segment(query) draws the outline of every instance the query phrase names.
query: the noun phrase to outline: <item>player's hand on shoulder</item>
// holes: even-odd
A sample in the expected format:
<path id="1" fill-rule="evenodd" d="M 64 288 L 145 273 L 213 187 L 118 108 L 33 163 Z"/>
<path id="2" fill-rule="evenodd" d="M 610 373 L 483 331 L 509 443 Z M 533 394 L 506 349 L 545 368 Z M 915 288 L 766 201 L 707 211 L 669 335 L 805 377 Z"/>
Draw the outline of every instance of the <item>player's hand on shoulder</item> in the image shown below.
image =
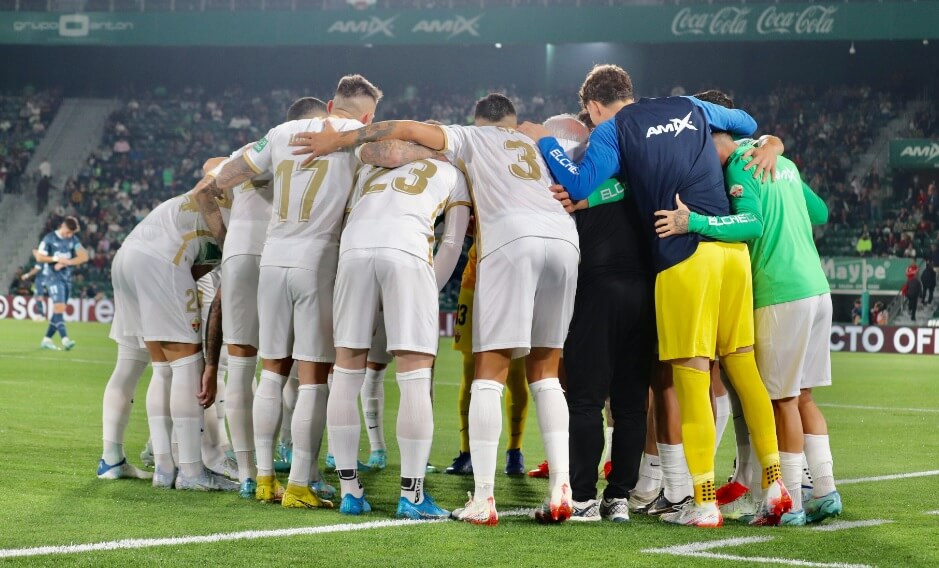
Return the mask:
<path id="1" fill-rule="evenodd" d="M 322 132 L 301 132 L 293 135 L 289 145 L 297 147 L 293 152 L 294 155 L 299 155 L 310 154 L 310 157 L 303 164 L 310 162 L 314 158 L 336 151 L 339 147 L 337 141 L 339 134 L 329 120 L 325 120 Z"/>
<path id="2" fill-rule="evenodd" d="M 516 131 L 530 138 L 537 143 L 542 138 L 551 136 L 550 131 L 542 125 L 526 121 L 517 127 Z"/>
<path id="3" fill-rule="evenodd" d="M 676 204 L 677 208 L 674 210 L 660 210 L 653 213 L 657 218 L 655 225 L 655 230 L 660 238 L 664 238 L 675 235 L 679 235 L 688 233 L 690 211 L 686 205 L 680 200 L 680 196 L 676 194 Z"/>
<path id="4" fill-rule="evenodd" d="M 743 158 L 752 158 L 743 169 L 747 171 L 753 170 L 753 177 L 762 182 L 764 172 L 769 176 L 767 180 L 776 181 L 777 177 L 776 172 L 776 168 L 778 155 L 774 149 L 768 146 L 753 146 L 743 154 Z"/>

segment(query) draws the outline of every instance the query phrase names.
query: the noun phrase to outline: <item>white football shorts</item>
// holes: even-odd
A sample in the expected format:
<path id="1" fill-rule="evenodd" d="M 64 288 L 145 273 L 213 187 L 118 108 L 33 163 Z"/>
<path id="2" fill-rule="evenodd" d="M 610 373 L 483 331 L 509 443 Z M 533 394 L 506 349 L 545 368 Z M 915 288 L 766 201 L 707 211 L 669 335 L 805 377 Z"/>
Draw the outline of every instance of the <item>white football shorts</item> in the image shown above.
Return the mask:
<path id="1" fill-rule="evenodd" d="M 202 321 L 197 287 L 189 268 L 177 266 L 165 260 L 147 254 L 128 243 L 118 252 L 112 265 L 112 278 L 115 302 L 115 313 L 109 336 L 119 344 L 141 348 L 141 341 L 159 341 L 198 344 L 202 343 Z"/>
<path id="2" fill-rule="evenodd" d="M 335 359 L 333 340 L 333 293 L 335 281 L 335 264 L 324 262 L 318 270 L 265 266 L 260 267 L 258 287 L 259 333 L 259 355 L 266 359 L 282 359 L 287 357 L 310 362 L 332 363 Z"/>
<path id="3" fill-rule="evenodd" d="M 386 351 L 409 351 L 436 355 L 439 336 L 439 313 L 438 294 L 433 267 L 425 260 L 396 248 L 348 249 L 340 257 L 336 281 L 336 291 L 334 315 L 336 346 L 354 349 L 369 349 L 373 342 L 373 332 L 379 304 L 383 305 L 385 330 L 387 335 Z"/>
<path id="4" fill-rule="evenodd" d="M 479 263 L 473 315 L 473 352 L 512 349 L 512 359 L 527 355 L 532 347 L 563 348 L 573 312 L 578 270 L 579 252 L 574 245 L 564 240 L 539 237 L 525 237 L 510 242 L 486 255 Z"/>
<path id="5" fill-rule="evenodd" d="M 832 303 L 830 294 L 826 294 L 760 308 L 754 311 L 756 339 L 755 352 L 758 368 L 771 399 L 775 400 L 798 396 L 801 389 L 831 385 L 830 339 L 832 318 Z"/>

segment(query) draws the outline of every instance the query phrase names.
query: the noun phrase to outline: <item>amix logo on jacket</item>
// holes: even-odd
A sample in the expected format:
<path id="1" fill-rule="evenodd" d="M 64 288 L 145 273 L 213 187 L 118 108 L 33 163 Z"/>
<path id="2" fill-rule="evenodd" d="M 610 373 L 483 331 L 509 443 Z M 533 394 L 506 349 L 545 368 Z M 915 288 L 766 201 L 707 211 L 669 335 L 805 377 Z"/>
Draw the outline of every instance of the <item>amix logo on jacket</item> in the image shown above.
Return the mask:
<path id="1" fill-rule="evenodd" d="M 670 124 L 649 127 L 647 131 L 646 138 L 668 132 L 674 132 L 675 137 L 686 129 L 695 131 L 699 130 L 691 122 L 691 111 L 682 119 L 675 118 L 670 119 Z"/>

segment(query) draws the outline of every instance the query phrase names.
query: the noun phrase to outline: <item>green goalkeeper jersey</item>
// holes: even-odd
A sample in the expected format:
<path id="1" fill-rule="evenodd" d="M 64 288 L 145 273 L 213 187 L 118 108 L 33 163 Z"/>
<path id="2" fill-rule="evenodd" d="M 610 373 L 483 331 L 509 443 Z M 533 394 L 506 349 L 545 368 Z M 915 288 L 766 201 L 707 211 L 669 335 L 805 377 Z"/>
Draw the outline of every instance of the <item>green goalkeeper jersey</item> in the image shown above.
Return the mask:
<path id="1" fill-rule="evenodd" d="M 797 167 L 785 157 L 779 157 L 777 164 L 777 180 L 772 182 L 767 174 L 760 180 L 754 179 L 752 173 L 743 169 L 750 159 L 742 156 L 751 146 L 742 144 L 730 157 L 725 167 L 725 182 L 733 215 L 725 217 L 711 217 L 690 213 L 689 230 L 727 242 L 748 241 L 752 267 L 755 309 L 798 300 L 830 292 L 829 284 L 823 271 L 813 236 L 812 225 L 826 223 L 828 215 L 827 205 L 802 180 Z"/>

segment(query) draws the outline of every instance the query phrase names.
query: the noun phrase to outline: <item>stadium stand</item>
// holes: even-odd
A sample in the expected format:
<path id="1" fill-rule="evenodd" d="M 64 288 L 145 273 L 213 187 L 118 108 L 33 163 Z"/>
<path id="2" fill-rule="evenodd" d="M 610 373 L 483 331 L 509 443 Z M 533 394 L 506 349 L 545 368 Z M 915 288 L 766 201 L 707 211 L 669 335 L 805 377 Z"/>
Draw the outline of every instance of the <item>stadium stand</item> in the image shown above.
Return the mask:
<path id="1" fill-rule="evenodd" d="M 35 92 L 31 89 L 25 89 L 21 94 L 0 94 L 0 200 L 4 193 L 19 193 L 25 190 L 23 176 L 31 157 L 38 146 L 47 127 L 55 115 L 61 101 L 60 91 L 52 90 Z"/>

